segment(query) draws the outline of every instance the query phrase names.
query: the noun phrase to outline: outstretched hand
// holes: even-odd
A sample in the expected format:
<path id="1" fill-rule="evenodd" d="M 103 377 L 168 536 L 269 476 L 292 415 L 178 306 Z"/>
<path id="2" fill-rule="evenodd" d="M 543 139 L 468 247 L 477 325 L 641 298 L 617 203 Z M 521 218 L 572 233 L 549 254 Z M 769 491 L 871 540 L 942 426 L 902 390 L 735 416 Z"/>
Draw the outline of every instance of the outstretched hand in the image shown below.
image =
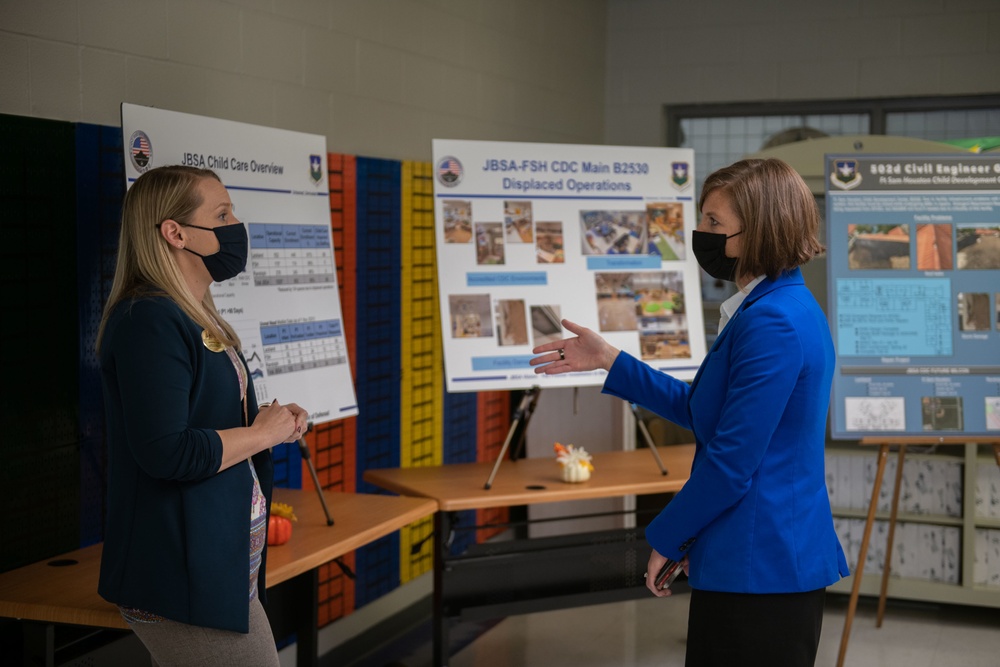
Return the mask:
<path id="1" fill-rule="evenodd" d="M 535 374 L 558 374 L 572 372 L 590 371 L 600 368 L 610 370 L 619 352 L 594 331 L 564 319 L 561 325 L 577 337 L 542 344 L 531 351 L 538 356 L 531 359 L 530 364 L 536 367 Z"/>

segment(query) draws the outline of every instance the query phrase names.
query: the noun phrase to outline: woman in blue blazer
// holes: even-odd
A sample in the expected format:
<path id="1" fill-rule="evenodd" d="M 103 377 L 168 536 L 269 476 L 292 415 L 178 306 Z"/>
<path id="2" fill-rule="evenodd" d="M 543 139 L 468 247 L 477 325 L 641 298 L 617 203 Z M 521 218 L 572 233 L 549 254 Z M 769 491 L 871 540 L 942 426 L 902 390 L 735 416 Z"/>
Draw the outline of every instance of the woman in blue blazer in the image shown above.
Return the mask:
<path id="1" fill-rule="evenodd" d="M 306 427 L 307 413 L 296 404 L 257 406 L 253 384 L 235 332 L 216 311 L 209 288 L 213 281 L 229 280 L 244 270 L 248 249 L 246 228 L 236 219 L 227 190 L 212 171 L 172 165 L 147 171 L 134 182 L 125 197 L 115 278 L 97 339 L 107 420 L 108 468 L 108 513 L 98 592 L 116 606 L 151 654 L 155 665 L 278 665 L 275 645 L 260 599 L 265 589 L 266 531 L 273 477 L 270 447 L 299 437 Z"/>
<path id="2" fill-rule="evenodd" d="M 653 550 L 647 568 L 647 586 L 656 596 L 670 595 L 669 589 L 657 590 L 652 580 L 668 559 L 683 563 L 692 586 L 686 666 L 760 665 L 794 667 L 814 664 L 821 628 L 825 588 L 850 573 L 834 529 L 824 476 L 824 441 L 835 355 L 826 317 L 805 285 L 798 267 L 823 250 L 816 236 L 820 218 L 812 194 L 797 173 L 782 161 L 745 160 L 713 173 L 705 182 L 700 202 L 701 218 L 691 244 L 699 264 L 713 277 L 735 282 L 740 290 L 723 304 L 720 332 L 691 385 L 653 369 L 610 345 L 593 331 L 564 320 L 564 326 L 578 337 L 535 347 L 537 372 L 554 373 L 607 369 L 604 392 L 639 404 L 694 432 L 696 449 L 690 480 L 645 530 Z"/>

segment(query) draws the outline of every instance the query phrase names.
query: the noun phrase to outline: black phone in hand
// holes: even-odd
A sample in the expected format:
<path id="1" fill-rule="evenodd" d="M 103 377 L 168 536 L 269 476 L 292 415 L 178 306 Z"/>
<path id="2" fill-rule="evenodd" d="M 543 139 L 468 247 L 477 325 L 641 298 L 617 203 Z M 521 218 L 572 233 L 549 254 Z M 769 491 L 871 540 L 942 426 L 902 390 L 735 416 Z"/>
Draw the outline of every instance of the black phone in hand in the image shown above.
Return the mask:
<path id="1" fill-rule="evenodd" d="M 654 581 L 654 585 L 657 590 L 662 590 L 670 587 L 682 570 L 680 562 L 672 560 L 668 558 L 659 571 Z"/>

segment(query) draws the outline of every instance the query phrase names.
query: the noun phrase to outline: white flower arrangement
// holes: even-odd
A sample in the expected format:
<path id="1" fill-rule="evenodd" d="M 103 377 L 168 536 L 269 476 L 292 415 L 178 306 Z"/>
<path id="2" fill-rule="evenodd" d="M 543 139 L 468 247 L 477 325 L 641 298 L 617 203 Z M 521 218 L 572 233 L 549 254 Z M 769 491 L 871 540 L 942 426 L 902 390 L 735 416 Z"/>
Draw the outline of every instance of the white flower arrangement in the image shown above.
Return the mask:
<path id="1" fill-rule="evenodd" d="M 571 444 L 565 446 L 557 442 L 554 447 L 557 460 L 561 467 L 563 481 L 573 483 L 586 481 L 590 478 L 593 467 L 591 455 L 582 447 L 578 448 Z"/>

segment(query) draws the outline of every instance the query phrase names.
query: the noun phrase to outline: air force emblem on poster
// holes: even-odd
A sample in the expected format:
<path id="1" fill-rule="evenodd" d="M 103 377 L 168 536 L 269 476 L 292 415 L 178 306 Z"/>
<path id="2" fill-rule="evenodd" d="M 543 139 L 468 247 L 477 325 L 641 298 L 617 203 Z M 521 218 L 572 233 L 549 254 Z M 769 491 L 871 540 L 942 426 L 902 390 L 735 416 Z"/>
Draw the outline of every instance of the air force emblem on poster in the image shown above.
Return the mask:
<path id="1" fill-rule="evenodd" d="M 464 174 L 464 169 L 460 161 L 456 158 L 452 156 L 446 156 L 440 160 L 437 166 L 437 179 L 444 187 L 454 187 L 460 183 Z"/>
<path id="2" fill-rule="evenodd" d="M 129 142 L 129 153 L 130 159 L 135 169 L 140 173 L 144 173 L 150 166 L 152 158 L 152 147 L 148 136 L 142 130 L 137 130 L 131 136 Z"/>
<path id="3" fill-rule="evenodd" d="M 671 181 L 674 187 L 679 190 L 685 189 L 690 183 L 690 168 L 688 162 L 671 162 Z"/>
<path id="4" fill-rule="evenodd" d="M 858 169 L 856 160 L 835 160 L 834 169 L 831 171 L 830 178 L 832 185 L 843 190 L 849 190 L 859 186 L 862 180 L 862 176 Z"/>
<path id="5" fill-rule="evenodd" d="M 322 156 L 314 154 L 310 156 L 310 176 L 315 183 L 319 183 L 322 178 Z"/>

